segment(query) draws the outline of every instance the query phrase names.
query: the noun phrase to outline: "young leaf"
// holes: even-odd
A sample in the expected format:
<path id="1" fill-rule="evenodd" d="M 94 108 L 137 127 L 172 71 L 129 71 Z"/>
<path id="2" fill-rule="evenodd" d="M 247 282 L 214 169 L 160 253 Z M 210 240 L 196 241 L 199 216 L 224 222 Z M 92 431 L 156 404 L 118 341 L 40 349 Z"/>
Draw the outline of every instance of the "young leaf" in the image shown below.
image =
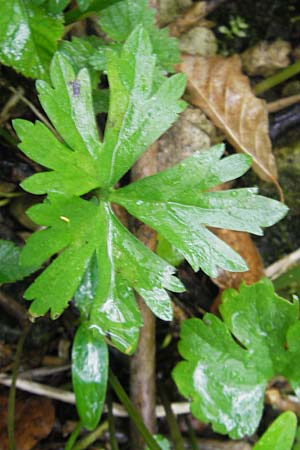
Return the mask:
<path id="1" fill-rule="evenodd" d="M 4 64 L 12 67 L 17 71 L 28 77 L 48 80 L 49 76 L 49 67 L 51 59 L 57 47 L 57 41 L 62 36 L 63 30 L 62 18 L 50 15 L 44 7 L 36 5 L 33 0 L 9 0 L 11 1 L 0 0 L 0 28 L 1 32 L 0 37 L 0 62 Z"/>
<path id="2" fill-rule="evenodd" d="M 11 283 L 22 279 L 37 269 L 33 267 L 26 267 L 21 266 L 19 260 L 20 260 L 21 248 L 16 246 L 13 242 L 10 241 L 0 240 L 0 283 Z"/>
<path id="3" fill-rule="evenodd" d="M 105 9 L 100 16 L 99 22 L 102 28 L 110 38 L 118 42 L 124 42 L 128 37 L 136 26 L 141 24 L 148 31 L 153 49 L 154 54 L 157 56 L 158 63 L 165 71 L 174 72 L 174 65 L 180 61 L 179 54 L 178 44 L 176 39 L 170 37 L 167 29 L 159 30 L 155 24 L 155 10 L 148 8 L 148 0 L 140 0 L 137 2 L 133 0 L 123 0 Z"/>
<path id="4" fill-rule="evenodd" d="M 297 419 L 296 414 L 290 411 L 286 411 L 279 416 L 271 425 L 264 434 L 254 446 L 252 450 L 291 450 L 295 437 L 297 425 Z"/>
<path id="5" fill-rule="evenodd" d="M 108 349 L 103 337 L 96 331 L 92 329 L 84 322 L 78 329 L 75 335 L 72 351 L 72 376 L 73 386 L 76 398 L 76 406 L 83 426 L 89 430 L 93 430 L 98 424 L 102 411 L 105 399 L 108 373 Z"/>
<path id="6" fill-rule="evenodd" d="M 257 427 L 262 414 L 264 391 L 269 380 L 274 376 L 283 375 L 290 381 L 294 388 L 298 388 L 300 381 L 300 373 L 294 362 L 299 358 L 300 327 L 298 302 L 291 303 L 276 295 L 271 282 L 264 279 L 251 286 L 242 285 L 239 292 L 229 289 L 223 293 L 223 303 L 220 309 L 224 322 L 209 313 L 205 315 L 203 321 L 196 319 L 187 320 L 183 323 L 179 351 L 186 361 L 179 363 L 173 371 L 173 376 L 180 391 L 183 395 L 192 399 L 191 412 L 202 421 L 212 423 L 214 430 L 223 434 L 228 433 L 233 438 L 251 435 Z"/>
<path id="7" fill-rule="evenodd" d="M 156 230 L 166 238 L 188 261 L 195 270 L 200 268 L 212 277 L 217 276 L 219 268 L 234 271 L 245 271 L 247 267 L 242 259 L 228 246 L 204 226 L 210 226 L 251 232 L 260 235 L 262 231 L 261 227 L 269 226 L 277 221 L 285 215 L 287 208 L 279 202 L 256 195 L 256 189 L 245 189 L 211 192 L 206 192 L 208 188 L 241 176 L 249 167 L 251 160 L 245 155 L 236 155 L 220 160 L 224 150 L 224 145 L 219 145 L 207 151 L 197 153 L 172 168 L 150 177 L 140 180 L 112 193 L 110 199 L 126 208 L 130 213 Z"/>

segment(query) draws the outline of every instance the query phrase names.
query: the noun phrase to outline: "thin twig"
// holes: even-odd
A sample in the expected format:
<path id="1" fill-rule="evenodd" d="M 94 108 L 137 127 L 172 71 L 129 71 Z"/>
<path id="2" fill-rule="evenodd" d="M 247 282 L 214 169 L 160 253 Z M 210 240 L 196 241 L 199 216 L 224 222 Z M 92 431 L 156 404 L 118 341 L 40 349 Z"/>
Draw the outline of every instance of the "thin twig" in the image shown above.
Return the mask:
<path id="1" fill-rule="evenodd" d="M 300 103 L 300 94 L 296 95 L 295 95 L 287 97 L 268 103 L 267 104 L 267 109 L 269 113 L 274 113 L 286 108 L 296 103 Z"/>
<path id="2" fill-rule="evenodd" d="M 19 97 L 22 102 L 27 105 L 36 116 L 37 117 L 52 131 L 59 140 L 61 140 L 61 137 L 60 137 L 55 129 L 45 116 L 37 109 L 33 103 L 29 100 L 21 93 L 19 93 Z M 18 90 L 11 86 L 8 86 L 8 88 L 11 92 L 15 94 L 19 92 Z"/>
<path id="3" fill-rule="evenodd" d="M 19 303 L 13 298 L 6 293 L 4 291 L 0 290 L 0 308 L 3 308 L 8 315 L 17 320 L 22 328 L 23 328 L 25 324 L 28 320 L 27 310 Z"/>
<path id="4" fill-rule="evenodd" d="M 21 96 L 24 92 L 22 88 L 21 88 L 15 92 L 8 100 L 2 109 L 0 115 L 0 125 L 1 125 L 7 121 L 10 117 L 10 111 L 17 105 L 19 101 Z"/>
<path id="5" fill-rule="evenodd" d="M 293 252 L 269 266 L 265 271 L 266 276 L 272 280 L 276 279 L 277 278 L 282 274 L 285 272 L 294 265 L 300 262 L 300 249 L 297 249 L 297 250 Z"/>
<path id="6" fill-rule="evenodd" d="M 68 391 L 32 381 L 18 378 L 16 383 L 16 387 L 21 390 L 37 395 L 43 396 L 66 403 L 76 405 L 75 396 L 73 392 Z M 171 404 L 173 412 L 177 415 L 184 414 L 188 414 L 190 411 L 190 404 L 187 402 L 175 402 Z M 126 411 L 122 405 L 113 402 L 113 413 L 116 417 L 125 418 L 129 416 Z M 157 405 L 155 409 L 155 413 L 157 418 L 161 418 L 165 417 L 165 411 L 163 405 Z M 0 375 L 0 385 L 9 386 L 11 385 L 12 378 L 8 376 L 4 375 Z M 104 411 L 107 412 L 107 408 L 105 406 Z"/>
<path id="7" fill-rule="evenodd" d="M 177 450 L 184 450 L 184 442 L 177 421 L 176 417 L 172 409 L 172 407 L 165 391 L 162 385 L 160 383 L 159 388 L 159 394 L 166 412 L 166 417 L 168 424 L 172 440 L 174 445 L 174 449 Z"/>

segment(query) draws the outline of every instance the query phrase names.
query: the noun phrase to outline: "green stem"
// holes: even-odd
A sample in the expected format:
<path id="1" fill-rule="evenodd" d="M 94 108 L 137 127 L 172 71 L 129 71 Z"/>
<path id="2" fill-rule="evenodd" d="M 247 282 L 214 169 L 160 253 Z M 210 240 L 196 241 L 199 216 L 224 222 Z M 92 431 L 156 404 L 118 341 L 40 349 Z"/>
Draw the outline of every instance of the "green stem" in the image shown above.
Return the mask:
<path id="1" fill-rule="evenodd" d="M 150 450 L 161 450 L 160 446 L 156 442 L 152 435 L 144 424 L 140 415 L 136 409 L 133 405 L 127 394 L 111 370 L 110 369 L 109 381 L 113 389 L 121 402 L 124 406 L 127 411 L 130 418 L 148 446 Z"/>
<path id="2" fill-rule="evenodd" d="M 96 440 L 100 438 L 108 428 L 108 422 L 106 421 L 101 424 L 93 431 L 86 436 L 76 444 L 73 446 L 72 450 L 82 450 L 86 449 L 89 445 L 93 444 Z"/>
<path id="3" fill-rule="evenodd" d="M 185 419 L 186 424 L 188 429 L 189 439 L 191 450 L 198 450 L 198 444 L 196 435 L 191 423 L 190 419 L 186 416 Z"/>
<path id="4" fill-rule="evenodd" d="M 21 356 L 25 341 L 30 328 L 30 324 L 25 324 L 24 329 L 18 342 L 14 361 L 12 371 L 12 380 L 9 392 L 8 405 L 7 427 L 9 444 L 9 450 L 16 450 L 15 444 L 14 433 L 15 411 L 16 387 L 17 376 L 20 363 Z"/>
<path id="5" fill-rule="evenodd" d="M 115 422 L 112 410 L 112 400 L 110 395 L 109 393 L 107 401 L 108 411 L 109 433 L 109 437 L 111 450 L 119 450 L 119 447 L 116 439 L 116 435 Z"/>
<path id="6" fill-rule="evenodd" d="M 82 428 L 82 425 L 80 421 L 79 421 L 76 426 L 72 433 L 71 434 L 67 442 L 64 450 L 72 450 L 73 447 Z"/>
<path id="7" fill-rule="evenodd" d="M 290 65 L 290 66 L 276 74 L 266 79 L 255 85 L 254 89 L 254 93 L 258 95 L 270 89 L 279 84 L 292 77 L 300 72 L 300 61 L 296 61 L 296 62 Z"/>
<path id="8" fill-rule="evenodd" d="M 174 444 L 174 449 L 177 450 L 184 450 L 184 442 L 178 425 L 176 417 L 173 412 L 171 407 L 170 402 L 161 384 L 159 387 L 159 394 L 161 398 L 166 414 L 166 418 L 169 428 L 171 436 L 171 438 Z"/>

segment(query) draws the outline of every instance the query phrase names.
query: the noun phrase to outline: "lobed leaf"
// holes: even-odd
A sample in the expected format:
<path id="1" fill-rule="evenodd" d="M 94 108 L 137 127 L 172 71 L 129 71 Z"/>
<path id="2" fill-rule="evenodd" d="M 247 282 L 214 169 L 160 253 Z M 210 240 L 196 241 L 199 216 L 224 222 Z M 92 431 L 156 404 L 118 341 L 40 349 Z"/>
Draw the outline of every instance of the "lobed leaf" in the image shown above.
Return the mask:
<path id="1" fill-rule="evenodd" d="M 172 309 L 169 297 L 165 289 L 181 291 L 185 288 L 173 275 L 175 269 L 149 250 L 123 227 L 114 215 L 107 203 L 102 202 L 98 205 L 76 197 L 66 198 L 60 195 L 51 194 L 45 202 L 31 208 L 28 213 L 31 219 L 37 223 L 48 228 L 35 232 L 28 240 L 22 253 L 21 260 L 24 266 L 31 265 L 39 267 L 53 255 L 60 253 L 26 291 L 24 295 L 25 299 L 33 301 L 29 310 L 33 316 L 44 315 L 50 308 L 52 319 L 61 314 L 75 293 L 75 300 L 81 311 L 82 317 L 89 322 L 90 326 L 109 336 L 114 345 L 128 353 L 132 353 L 137 344 L 139 329 L 142 324 L 142 319 L 133 294 L 133 289 L 140 293 L 154 313 L 161 318 L 169 321 L 172 317 Z"/>
<path id="2" fill-rule="evenodd" d="M 57 47 L 57 42 L 61 37 L 63 33 L 63 25 L 61 17 L 52 15 L 42 6 L 36 5 L 33 0 L 12 0 L 10 1 L 0 0 L 0 12 L 1 10 L 0 25 L 1 32 L 0 39 L 0 62 L 4 64 L 12 67 L 17 71 L 28 77 L 45 80 L 49 80 L 49 67 L 51 59 Z"/>
<path id="3" fill-rule="evenodd" d="M 169 36 L 168 29 L 157 29 L 155 22 L 155 10 L 148 8 L 148 0 L 140 0 L 137 2 L 133 0 L 123 0 L 103 10 L 99 20 L 100 25 L 110 38 L 118 42 L 124 42 L 138 25 L 142 25 L 144 29 L 148 31 L 151 42 L 153 48 L 153 52 L 157 57 L 158 64 L 165 70 L 170 72 L 174 72 L 174 64 L 178 63 L 180 58 L 177 40 Z"/>
<path id="4" fill-rule="evenodd" d="M 219 160 L 225 148 L 222 144 L 207 151 L 196 153 L 172 168 L 147 178 L 140 180 L 112 193 L 110 199 L 126 208 L 128 212 L 155 229 L 169 241 L 188 261 L 195 270 L 201 269 L 211 276 L 217 276 L 219 268 L 232 271 L 246 271 L 247 267 L 242 259 L 233 250 L 206 228 L 206 226 L 217 227 L 262 234 L 262 227 L 269 226 L 276 222 L 286 214 L 287 208 L 279 202 L 256 195 L 256 189 L 243 189 L 223 191 L 204 192 L 209 188 L 242 175 L 248 168 L 250 164 L 249 156 L 243 155 L 235 155 Z"/>
<path id="5" fill-rule="evenodd" d="M 299 385 L 300 377 L 299 371 L 295 366 L 295 362 L 299 356 L 300 331 L 298 302 L 291 303 L 276 295 L 271 282 L 266 278 L 251 286 L 242 285 L 239 292 L 232 289 L 224 291 L 222 305 L 220 309 L 224 322 L 210 314 L 206 314 L 203 320 L 191 319 L 184 322 L 182 329 L 179 350 L 185 361 L 178 364 L 173 372 L 173 376 L 180 391 L 183 395 L 192 399 L 191 412 L 202 421 L 212 423 L 214 430 L 223 434 L 228 433 L 233 438 L 251 435 L 257 427 L 262 414 L 264 394 L 268 381 L 275 376 L 284 375 L 296 389 Z"/>

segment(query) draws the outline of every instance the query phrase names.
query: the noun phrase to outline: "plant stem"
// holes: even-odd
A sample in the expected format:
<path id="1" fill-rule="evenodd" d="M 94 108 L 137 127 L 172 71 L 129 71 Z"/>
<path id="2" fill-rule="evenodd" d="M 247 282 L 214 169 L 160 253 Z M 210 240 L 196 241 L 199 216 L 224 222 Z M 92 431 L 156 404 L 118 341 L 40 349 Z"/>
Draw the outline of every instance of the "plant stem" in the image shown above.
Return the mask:
<path id="1" fill-rule="evenodd" d="M 9 450 L 16 450 L 14 435 L 15 409 L 16 389 L 16 384 L 19 366 L 20 366 L 20 361 L 22 352 L 26 338 L 30 328 L 30 324 L 26 323 L 23 330 L 19 340 L 17 346 L 14 363 L 13 362 L 12 376 L 12 380 L 9 392 L 8 405 L 7 428 L 9 444 Z"/>
<path id="2" fill-rule="evenodd" d="M 160 383 L 159 388 L 159 394 L 160 396 L 165 409 L 166 414 L 166 418 L 169 428 L 171 436 L 174 446 L 174 450 L 184 450 L 184 442 L 178 425 L 176 417 L 173 412 L 171 407 L 170 402 L 164 389 L 162 385 Z"/>
<path id="3" fill-rule="evenodd" d="M 144 324 L 140 332 L 139 342 L 136 351 L 131 360 L 130 373 L 130 393 L 133 404 L 138 410 L 145 424 L 153 435 L 156 431 L 156 417 L 155 412 L 156 396 L 155 373 L 156 368 L 155 361 L 156 352 L 155 337 L 155 317 L 151 311 L 140 296 L 137 296 L 138 303 L 142 316 Z M 157 172 L 157 143 L 153 143 L 150 147 L 140 158 L 132 170 L 132 179 L 135 180 L 151 175 Z M 134 231 L 136 236 L 149 248 L 154 252 L 156 247 L 156 233 L 146 225 L 138 224 Z M 131 427 L 132 450 L 140 450 L 144 448 L 144 442 L 134 426 Z"/>
<path id="4" fill-rule="evenodd" d="M 82 428 L 82 425 L 80 421 L 79 421 L 76 426 L 72 433 L 71 434 L 67 442 L 64 450 L 72 450 L 73 447 Z"/>
<path id="5" fill-rule="evenodd" d="M 189 441 L 191 448 L 191 450 L 198 450 L 198 444 L 194 429 L 193 428 L 191 424 L 191 422 L 188 416 L 187 417 L 186 415 L 185 420 L 188 430 L 189 437 Z"/>
<path id="6" fill-rule="evenodd" d="M 109 438 L 111 450 L 119 450 L 119 447 L 116 439 L 116 435 L 115 422 L 112 409 L 112 400 L 109 392 L 107 399 L 108 414 L 109 430 Z"/>
<path id="7" fill-rule="evenodd" d="M 255 85 L 254 89 L 254 93 L 257 95 L 262 93 L 274 87 L 292 77 L 300 72 L 300 61 L 296 61 L 296 62 L 290 65 L 290 66 L 276 74 L 266 79 Z"/>
<path id="8" fill-rule="evenodd" d="M 161 450 L 160 446 L 157 443 L 148 429 L 145 425 L 142 418 L 137 410 L 131 401 L 123 388 L 111 370 L 110 369 L 109 377 L 109 381 L 111 385 L 119 399 L 122 403 L 127 411 L 130 418 L 134 423 L 136 428 L 139 432 L 150 449 L 151 450 Z M 73 450 L 79 450 L 78 448 Z"/>
<path id="9" fill-rule="evenodd" d="M 76 444 L 73 446 L 71 450 L 82 450 L 86 449 L 89 445 L 93 444 L 96 440 L 100 438 L 108 428 L 108 423 L 109 422 L 105 421 L 97 427 L 97 428 L 87 435 Z"/>

